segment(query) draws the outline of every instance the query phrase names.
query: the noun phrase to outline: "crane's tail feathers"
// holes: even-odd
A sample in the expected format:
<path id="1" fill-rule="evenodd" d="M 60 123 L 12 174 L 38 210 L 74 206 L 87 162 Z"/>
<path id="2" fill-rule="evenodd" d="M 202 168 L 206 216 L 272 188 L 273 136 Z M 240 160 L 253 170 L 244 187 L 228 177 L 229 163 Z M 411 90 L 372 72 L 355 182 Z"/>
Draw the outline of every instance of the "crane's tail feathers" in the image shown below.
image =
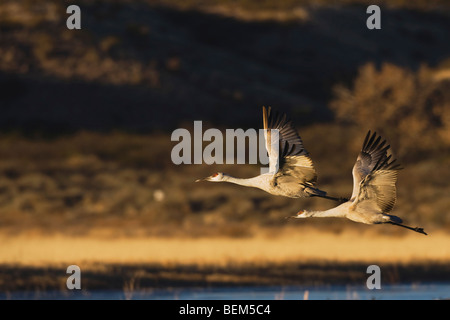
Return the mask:
<path id="1" fill-rule="evenodd" d="M 324 191 L 320 190 L 320 189 L 309 186 L 306 186 L 304 190 L 305 193 L 311 197 L 317 196 L 322 197 L 326 196 L 327 193 Z"/>
<path id="2" fill-rule="evenodd" d="M 388 222 L 390 222 L 396 224 L 400 224 L 404 221 L 399 217 L 394 215 L 384 214 L 383 213 L 383 218 Z"/>
<path id="3" fill-rule="evenodd" d="M 405 228 L 422 234 L 427 235 L 428 235 L 424 230 L 423 228 L 417 227 L 412 227 L 390 221 L 391 222 L 386 222 L 388 223 Z"/>

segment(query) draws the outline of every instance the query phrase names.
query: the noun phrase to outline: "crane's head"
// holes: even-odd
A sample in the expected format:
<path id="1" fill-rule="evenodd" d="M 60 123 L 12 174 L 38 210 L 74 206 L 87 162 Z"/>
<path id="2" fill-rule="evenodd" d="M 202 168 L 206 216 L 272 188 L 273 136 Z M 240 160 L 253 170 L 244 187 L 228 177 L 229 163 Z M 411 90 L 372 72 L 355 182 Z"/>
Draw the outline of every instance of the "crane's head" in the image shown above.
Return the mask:
<path id="1" fill-rule="evenodd" d="M 221 172 L 217 172 L 212 175 L 208 177 L 202 179 L 198 179 L 194 182 L 206 181 L 219 182 L 223 180 L 224 176 L 225 175 Z"/>
<path id="2" fill-rule="evenodd" d="M 296 214 L 298 215 L 291 217 L 294 218 L 306 218 L 311 217 L 311 213 L 309 211 L 305 210 L 301 210 Z"/>

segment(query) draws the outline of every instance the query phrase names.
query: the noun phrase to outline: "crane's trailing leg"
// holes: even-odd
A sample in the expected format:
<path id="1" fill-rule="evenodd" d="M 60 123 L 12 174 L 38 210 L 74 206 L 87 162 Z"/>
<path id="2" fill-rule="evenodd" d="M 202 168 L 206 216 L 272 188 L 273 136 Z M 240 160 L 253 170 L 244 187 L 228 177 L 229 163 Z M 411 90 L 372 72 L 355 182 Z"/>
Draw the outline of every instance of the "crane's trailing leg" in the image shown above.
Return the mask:
<path id="1" fill-rule="evenodd" d="M 333 197 L 326 195 L 312 195 L 310 196 L 315 196 L 330 200 L 336 201 L 342 203 L 349 201 L 349 199 L 348 198 L 338 197 Z"/>
<path id="2" fill-rule="evenodd" d="M 319 197 L 330 200 L 336 201 L 342 203 L 349 201 L 349 199 L 348 198 L 336 197 L 328 196 L 326 192 L 319 189 L 310 187 L 306 187 L 305 190 L 306 193 L 311 197 Z"/>
<path id="3" fill-rule="evenodd" d="M 405 228 L 422 234 L 427 235 L 427 234 L 424 230 L 423 228 L 415 227 L 410 227 L 399 223 L 391 222 L 386 222 L 388 223 Z"/>
<path id="4" fill-rule="evenodd" d="M 338 197 L 339 198 L 328 196 L 323 196 L 323 198 L 335 201 L 339 201 L 337 202 L 343 203 L 349 201 L 349 199 L 348 198 Z"/>

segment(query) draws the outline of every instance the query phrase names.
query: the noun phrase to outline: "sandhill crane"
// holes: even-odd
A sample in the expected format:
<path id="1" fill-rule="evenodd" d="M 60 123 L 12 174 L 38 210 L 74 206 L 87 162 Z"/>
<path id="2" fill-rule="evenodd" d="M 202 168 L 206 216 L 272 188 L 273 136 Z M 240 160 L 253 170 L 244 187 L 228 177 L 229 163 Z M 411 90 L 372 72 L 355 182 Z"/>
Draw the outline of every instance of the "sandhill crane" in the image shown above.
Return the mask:
<path id="1" fill-rule="evenodd" d="M 353 178 L 353 191 L 350 200 L 334 208 L 324 211 L 314 211 L 300 210 L 294 218 L 323 217 L 343 217 L 359 223 L 372 224 L 378 224 L 387 223 L 402 227 L 427 235 L 422 228 L 417 227 L 413 228 L 402 224 L 402 219 L 396 216 L 388 214 L 393 209 L 396 199 L 396 183 L 398 171 L 402 169 L 398 164 L 395 164 L 396 159 L 391 161 L 392 155 L 387 156 L 387 151 L 390 147 L 389 145 L 385 146 L 386 140 L 380 143 L 381 137 L 376 134 L 369 131 L 364 141 L 363 146 L 359 154 L 352 170 Z"/>
<path id="2" fill-rule="evenodd" d="M 252 178 L 245 179 L 233 177 L 222 172 L 218 172 L 206 178 L 195 181 L 227 182 L 245 186 L 259 188 L 271 194 L 293 198 L 310 197 L 320 197 L 341 202 L 349 199 L 336 198 L 328 196 L 326 192 L 316 188 L 317 174 L 309 154 L 304 147 L 302 140 L 293 126 L 291 121 L 288 120 L 285 114 L 281 117 L 277 112 L 272 112 L 271 107 L 267 109 L 263 106 L 263 124 L 265 131 L 265 143 L 269 158 L 269 173 L 262 174 Z M 278 150 L 272 150 L 271 129 L 278 129 Z M 278 171 L 273 169 L 278 167 Z"/>

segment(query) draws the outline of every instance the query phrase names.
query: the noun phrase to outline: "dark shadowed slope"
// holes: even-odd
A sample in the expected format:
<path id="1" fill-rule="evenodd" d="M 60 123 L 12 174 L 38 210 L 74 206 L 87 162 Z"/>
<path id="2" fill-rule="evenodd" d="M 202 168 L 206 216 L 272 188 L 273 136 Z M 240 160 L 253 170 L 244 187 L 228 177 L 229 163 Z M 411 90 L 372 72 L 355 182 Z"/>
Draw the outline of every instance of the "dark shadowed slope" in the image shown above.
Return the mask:
<path id="1" fill-rule="evenodd" d="M 244 21 L 224 16 L 138 4 L 81 3 L 83 14 L 83 28 L 79 31 L 68 31 L 65 27 L 65 16 L 62 5 L 56 5 L 56 17 L 34 10 L 33 15 L 43 15 L 36 24 L 12 15 L 0 23 L 2 35 L 0 42 L 0 85 L 1 127 L 28 130 L 108 129 L 119 128 L 143 131 L 175 128 L 184 121 L 207 120 L 215 124 L 232 124 L 236 127 L 254 126 L 254 111 L 266 104 L 291 113 L 296 123 L 301 124 L 331 119 L 332 114 L 326 107 L 334 84 L 351 80 L 359 66 L 368 61 L 389 61 L 401 66 L 416 68 L 422 63 L 435 64 L 450 55 L 450 20 L 446 12 L 422 12 L 388 9 L 382 10 L 382 30 L 370 31 L 365 27 L 367 15 L 363 6 L 308 9 L 306 20 L 281 22 L 267 21 Z"/>

